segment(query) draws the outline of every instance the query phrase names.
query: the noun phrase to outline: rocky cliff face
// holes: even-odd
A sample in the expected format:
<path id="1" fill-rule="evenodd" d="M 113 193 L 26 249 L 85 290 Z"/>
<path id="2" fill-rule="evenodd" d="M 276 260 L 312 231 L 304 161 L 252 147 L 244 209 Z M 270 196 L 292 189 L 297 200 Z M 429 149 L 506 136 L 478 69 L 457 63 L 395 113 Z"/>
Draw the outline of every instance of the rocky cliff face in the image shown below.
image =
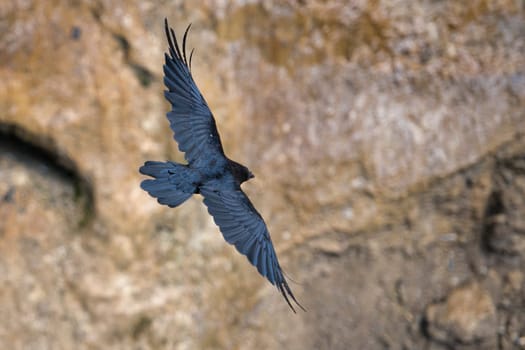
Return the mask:
<path id="1" fill-rule="evenodd" d="M 525 249 L 525 8 L 521 1 L 361 1 L 169 2 L 109 1 L 13 1 L 0 5 L 0 337 L 0 349 L 187 349 L 276 348 L 299 349 L 516 349 L 525 347 L 524 277 Z M 251 168 L 257 178 L 243 185 L 268 224 L 283 266 L 296 283 L 291 287 L 309 312 L 293 315 L 279 296 L 223 239 L 197 196 L 178 209 L 163 208 L 139 189 L 138 167 L 147 159 L 180 159 L 164 116 L 168 106 L 162 96 L 163 20 L 166 16 L 180 33 L 192 21 L 189 45 L 197 48 L 193 62 L 194 77 L 215 115 L 227 154 Z"/>

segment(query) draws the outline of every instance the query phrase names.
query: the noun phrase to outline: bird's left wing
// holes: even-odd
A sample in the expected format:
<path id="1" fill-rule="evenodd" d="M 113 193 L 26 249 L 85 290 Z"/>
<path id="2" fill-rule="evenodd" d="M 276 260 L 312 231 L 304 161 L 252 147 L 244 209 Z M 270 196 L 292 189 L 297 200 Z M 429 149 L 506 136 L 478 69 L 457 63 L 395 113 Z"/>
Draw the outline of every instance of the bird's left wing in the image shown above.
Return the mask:
<path id="1" fill-rule="evenodd" d="M 276 255 L 268 230 L 264 221 L 245 194 L 240 188 L 224 190 L 217 190 L 205 185 L 199 189 L 204 198 L 204 202 L 227 242 L 234 245 L 238 251 L 247 257 L 251 264 L 257 267 L 258 272 L 276 286 L 294 312 L 296 312 L 289 299 L 290 298 L 300 307 L 304 309 L 296 300 L 284 276 Z"/>
<path id="2" fill-rule="evenodd" d="M 191 163 L 196 161 L 205 162 L 209 159 L 225 159 L 223 149 L 214 118 L 207 104 L 195 83 L 191 74 L 191 61 L 193 50 L 188 60 L 186 53 L 186 39 L 190 26 L 188 26 L 183 38 L 182 48 L 179 47 L 174 31 L 168 25 L 165 19 L 165 29 L 170 51 L 165 54 L 164 75 L 164 83 L 168 90 L 165 93 L 165 97 L 172 104 L 172 109 L 167 115 L 180 151 L 185 153 L 185 159 Z"/>

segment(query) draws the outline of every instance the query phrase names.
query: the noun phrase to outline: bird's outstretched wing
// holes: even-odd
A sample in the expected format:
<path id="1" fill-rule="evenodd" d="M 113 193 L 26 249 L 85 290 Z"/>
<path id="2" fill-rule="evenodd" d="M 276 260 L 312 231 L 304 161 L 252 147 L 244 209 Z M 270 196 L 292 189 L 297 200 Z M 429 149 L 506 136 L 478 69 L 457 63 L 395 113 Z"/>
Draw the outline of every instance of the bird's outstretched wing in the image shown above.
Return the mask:
<path id="1" fill-rule="evenodd" d="M 187 27 L 183 37 L 182 51 L 178 44 L 174 30 L 169 27 L 166 18 L 165 23 L 165 29 L 169 45 L 169 54 L 165 53 L 164 76 L 164 83 L 168 90 L 164 92 L 165 96 L 172 106 L 172 110 L 166 114 L 180 151 L 185 153 L 185 158 L 190 164 L 196 161 L 206 162 L 206 159 L 225 159 L 224 154 L 214 118 L 207 104 L 196 85 L 191 74 L 191 61 L 193 49 L 188 60 L 186 53 L 186 43 L 187 35 L 191 25 Z M 201 157 L 206 154 L 206 158 Z"/>
<path id="2" fill-rule="evenodd" d="M 238 251 L 247 257 L 251 264 L 257 267 L 258 272 L 276 286 L 294 312 L 295 310 L 291 303 L 290 297 L 301 309 L 305 310 L 296 300 L 283 274 L 267 228 L 264 220 L 241 189 L 217 190 L 207 186 L 201 186 L 200 191 L 204 198 L 204 202 L 227 242 L 234 245 Z"/>

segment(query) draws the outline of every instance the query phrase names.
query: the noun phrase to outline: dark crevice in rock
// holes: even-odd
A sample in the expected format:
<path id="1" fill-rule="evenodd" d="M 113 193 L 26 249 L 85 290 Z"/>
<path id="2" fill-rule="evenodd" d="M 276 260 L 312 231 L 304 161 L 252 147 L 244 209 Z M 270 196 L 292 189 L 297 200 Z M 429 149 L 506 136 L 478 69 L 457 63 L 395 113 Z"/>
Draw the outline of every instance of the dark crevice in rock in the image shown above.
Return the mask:
<path id="1" fill-rule="evenodd" d="M 120 46 L 124 53 L 124 58 L 127 65 L 131 68 L 135 75 L 138 80 L 143 87 L 147 87 L 151 85 L 155 78 L 153 73 L 145 67 L 136 62 L 131 59 L 130 54 L 131 47 L 129 42 L 122 34 L 113 33 L 113 36 Z"/>
<path id="2" fill-rule="evenodd" d="M 131 57 L 131 46 L 128 40 L 125 36 L 110 29 L 105 26 L 102 19 L 102 15 L 105 9 L 103 3 L 98 1 L 91 4 L 90 11 L 92 15 L 95 20 L 101 27 L 110 32 L 119 45 L 122 50 L 124 54 L 124 59 L 125 63 L 129 66 L 135 75 L 137 79 L 143 87 L 147 87 L 151 85 L 155 78 L 154 74 L 147 68 L 139 63 L 134 61 Z"/>
<path id="3" fill-rule="evenodd" d="M 487 252 L 496 254 L 501 257 L 512 258 L 523 258 L 524 236 L 524 221 L 520 213 L 522 204 L 525 198 L 525 188 L 523 179 L 525 174 L 525 156 L 522 154 L 517 154 L 497 160 L 494 175 L 494 189 L 489 197 L 487 201 L 483 224 L 482 237 L 483 247 Z"/>
<path id="4" fill-rule="evenodd" d="M 428 346 L 424 348 L 434 348 L 430 344 L 432 343 L 437 344 L 444 350 L 455 350 L 457 345 L 461 345 L 452 339 L 448 342 L 440 340 L 434 339 L 430 333 L 429 329 L 430 325 L 429 321 L 427 317 L 422 317 L 419 322 L 419 330 L 426 340 Z"/>
<path id="5" fill-rule="evenodd" d="M 496 225 L 498 216 L 504 213 L 504 206 L 502 200 L 500 191 L 493 191 L 488 198 L 484 215 L 484 220 L 482 232 L 482 249 L 487 252 L 493 252 L 494 250 L 490 243 L 491 237 Z"/>
<path id="6" fill-rule="evenodd" d="M 93 17 L 96 21 L 100 23 L 101 21 L 102 14 L 103 10 L 103 5 L 101 2 L 97 1 L 93 1 L 91 4 L 90 11 Z"/>
<path id="7" fill-rule="evenodd" d="M 145 315 L 139 318 L 133 326 L 133 327 L 131 332 L 133 336 L 133 339 L 137 339 L 144 333 L 148 331 L 152 324 L 152 319 Z"/>
<path id="8" fill-rule="evenodd" d="M 500 162 L 502 167 L 503 167 L 509 170 L 516 176 L 524 176 L 525 174 L 525 155 L 519 155 L 504 160 Z"/>
<path id="9" fill-rule="evenodd" d="M 66 155 L 60 152 L 52 139 L 33 134 L 16 125 L 12 124 L 0 123 L 0 152 L 4 153 L 12 154 L 16 161 L 27 164 L 36 163 L 42 164 L 68 181 L 73 186 L 75 193 L 75 200 L 83 206 L 83 216 L 80 220 L 78 225 L 82 227 L 90 223 L 95 213 L 94 193 L 91 182 L 79 170 L 73 160 Z M 15 189 L 11 188 L 7 193 L 2 195 L 4 201 L 9 201 Z"/>
<path id="10" fill-rule="evenodd" d="M 2 195 L 2 202 L 9 203 L 10 203 L 14 200 L 13 199 L 15 193 L 15 189 L 14 187 L 10 187 L 6 193 Z"/>

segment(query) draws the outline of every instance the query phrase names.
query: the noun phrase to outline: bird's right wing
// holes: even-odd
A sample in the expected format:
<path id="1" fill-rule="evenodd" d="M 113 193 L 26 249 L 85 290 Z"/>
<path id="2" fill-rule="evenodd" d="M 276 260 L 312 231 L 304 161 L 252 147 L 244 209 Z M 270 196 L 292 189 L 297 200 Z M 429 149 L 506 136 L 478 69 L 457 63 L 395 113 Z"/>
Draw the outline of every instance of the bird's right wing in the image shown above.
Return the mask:
<path id="1" fill-rule="evenodd" d="M 183 39 L 182 52 L 179 46 L 173 29 L 169 27 L 166 18 L 165 23 L 165 29 L 169 45 L 169 54 L 165 53 L 164 78 L 164 83 L 168 90 L 164 92 L 165 96 L 172 106 L 172 110 L 166 114 L 180 151 L 185 153 L 185 159 L 190 163 L 199 160 L 204 162 L 208 159 L 224 159 L 224 153 L 214 118 L 207 104 L 196 85 L 191 74 L 191 65 L 192 51 L 188 60 L 186 54 L 186 39 L 190 26 L 186 29 Z M 203 154 L 207 158 L 202 158 Z"/>
<path id="2" fill-rule="evenodd" d="M 234 245 L 239 252 L 247 257 L 251 264 L 257 267 L 258 272 L 276 286 L 294 312 L 296 312 L 289 299 L 290 297 L 299 307 L 303 308 L 297 301 L 290 288 L 283 274 L 266 225 L 262 217 L 253 206 L 249 199 L 241 189 L 216 190 L 205 185 L 199 189 L 204 198 L 204 202 L 227 242 Z"/>

